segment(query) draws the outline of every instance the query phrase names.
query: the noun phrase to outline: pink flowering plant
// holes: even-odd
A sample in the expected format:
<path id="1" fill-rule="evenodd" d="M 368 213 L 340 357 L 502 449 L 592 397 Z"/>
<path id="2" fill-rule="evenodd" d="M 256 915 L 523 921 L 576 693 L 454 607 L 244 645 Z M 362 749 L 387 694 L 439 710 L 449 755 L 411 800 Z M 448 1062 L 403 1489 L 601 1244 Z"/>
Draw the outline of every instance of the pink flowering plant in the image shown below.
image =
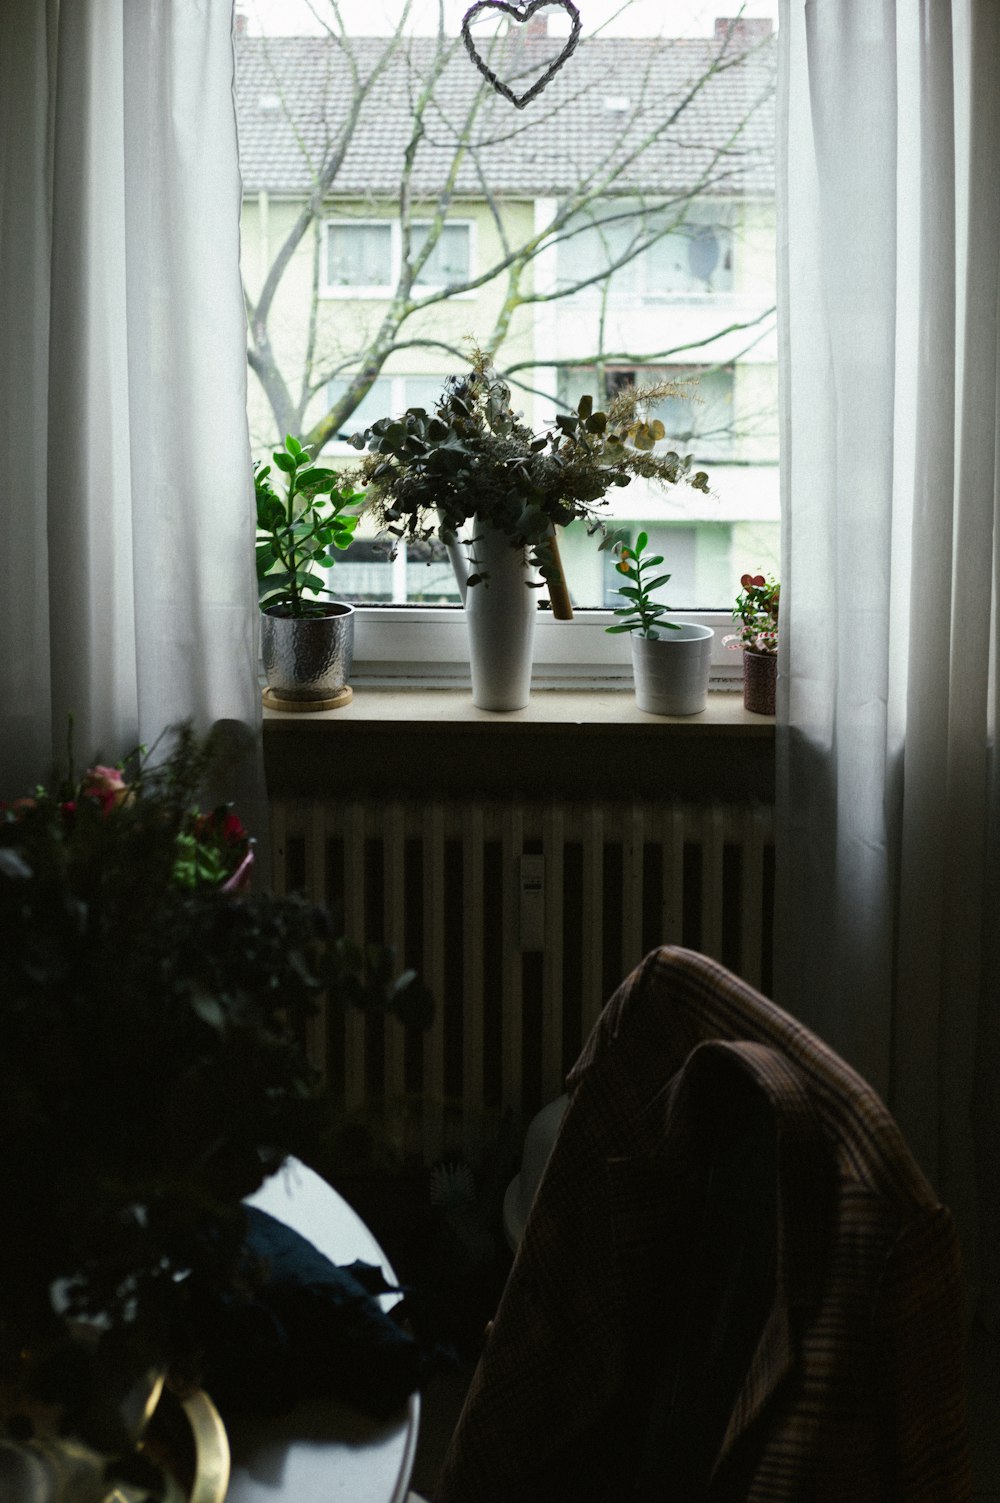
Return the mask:
<path id="1" fill-rule="evenodd" d="M 776 655 L 778 648 L 778 625 L 780 586 L 773 576 L 753 575 L 746 573 L 741 578 L 741 593 L 737 596 L 733 612 L 734 619 L 740 622 L 739 631 L 724 638 L 724 645 L 736 650 L 743 650 L 767 656 Z"/>
<path id="2" fill-rule="evenodd" d="M 72 881 L 120 845 L 119 865 L 131 842 L 137 841 L 147 862 L 153 851 L 164 864 L 163 879 L 182 890 L 206 886 L 229 890 L 246 885 L 253 859 L 253 840 L 232 807 L 223 804 L 204 814 L 196 805 L 193 783 L 205 770 L 204 755 L 183 739 L 173 758 L 156 766 L 143 746 L 115 766 L 97 762 L 77 777 L 71 767 L 52 790 L 38 784 L 31 795 L 0 803 L 0 848 L 29 850 L 36 868 L 58 862 L 63 874 Z"/>

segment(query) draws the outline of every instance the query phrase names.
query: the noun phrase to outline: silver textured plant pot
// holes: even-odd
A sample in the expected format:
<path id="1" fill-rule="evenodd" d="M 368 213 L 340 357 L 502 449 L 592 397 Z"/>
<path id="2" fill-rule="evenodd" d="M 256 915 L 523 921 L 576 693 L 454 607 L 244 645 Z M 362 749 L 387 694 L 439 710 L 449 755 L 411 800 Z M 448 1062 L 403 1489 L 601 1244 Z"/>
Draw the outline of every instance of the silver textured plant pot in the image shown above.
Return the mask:
<path id="1" fill-rule="evenodd" d="M 712 646 L 714 635 L 712 628 L 696 624 L 683 624 L 676 630 L 664 630 L 659 638 L 647 639 L 634 632 L 631 639 L 636 701 L 639 709 L 650 713 L 675 716 L 699 713 L 706 709 Z"/>
<path id="2" fill-rule="evenodd" d="M 336 696 L 347 684 L 352 666 L 354 637 L 354 609 L 347 603 L 333 602 L 324 607 L 324 615 L 297 619 L 265 609 L 261 614 L 262 657 L 269 690 L 280 699 L 302 702 L 325 700 Z"/>

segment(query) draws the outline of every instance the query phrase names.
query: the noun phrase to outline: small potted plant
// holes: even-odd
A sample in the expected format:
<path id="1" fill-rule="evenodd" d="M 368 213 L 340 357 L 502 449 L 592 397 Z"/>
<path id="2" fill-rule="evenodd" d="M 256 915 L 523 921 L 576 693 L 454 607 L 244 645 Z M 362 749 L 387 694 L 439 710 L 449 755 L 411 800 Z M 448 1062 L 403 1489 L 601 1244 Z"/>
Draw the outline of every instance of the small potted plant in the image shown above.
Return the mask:
<path id="1" fill-rule="evenodd" d="M 662 555 L 647 556 L 648 534 L 642 531 L 632 547 L 619 539 L 612 545 L 618 558 L 617 571 L 630 582 L 617 588 L 627 603 L 613 612 L 624 620 L 607 628 L 608 633 L 630 633 L 637 707 L 647 712 L 664 715 L 690 715 L 706 709 L 713 630 L 700 624 L 671 622 L 664 619 L 668 606 L 653 600 L 653 592 L 670 581 L 670 574 L 653 574 L 665 562 Z"/>
<path id="2" fill-rule="evenodd" d="M 283 497 L 270 485 L 271 466 L 255 467 L 257 527 L 256 558 L 259 603 L 262 614 L 262 654 L 268 686 L 263 697 L 270 707 L 288 710 L 331 708 L 350 701 L 351 691 L 347 684 L 353 657 L 354 608 L 336 600 L 325 602 L 316 597 L 332 594 L 319 570 L 333 565 L 337 550 L 348 547 L 358 522 L 358 508 L 365 498 L 333 470 L 316 466 L 308 450 L 289 434 L 283 448 L 272 453 L 275 466 L 286 476 Z"/>
<path id="3" fill-rule="evenodd" d="M 425 541 L 437 536 L 450 552 L 469 626 L 474 703 L 484 709 L 520 709 L 528 700 L 535 610 L 531 589 L 547 587 L 555 617 L 568 620 L 573 615 L 558 553 L 556 530 L 581 520 L 591 533 L 606 537 L 606 494 L 638 477 L 669 485 L 684 483 L 708 493 L 708 475 L 694 469 L 690 458 L 659 448 L 666 434 L 661 422 L 643 415 L 679 387 L 670 381 L 619 391 L 604 412 L 587 395 L 574 412 L 557 416 L 552 427 L 536 434 L 511 406 L 511 391 L 486 354 L 475 351 L 469 372 L 449 378 L 433 411 L 413 407 L 398 418 L 382 418 L 350 440 L 355 447 L 369 451 L 354 476 L 366 489 L 369 505 L 384 530 L 396 539 Z"/>
<path id="4" fill-rule="evenodd" d="M 732 616 L 741 623 L 739 631 L 724 638 L 726 645 L 743 653 L 744 706 L 752 712 L 771 715 L 775 714 L 780 585 L 772 576 L 744 574 L 741 578 L 742 589 L 736 600 Z"/>

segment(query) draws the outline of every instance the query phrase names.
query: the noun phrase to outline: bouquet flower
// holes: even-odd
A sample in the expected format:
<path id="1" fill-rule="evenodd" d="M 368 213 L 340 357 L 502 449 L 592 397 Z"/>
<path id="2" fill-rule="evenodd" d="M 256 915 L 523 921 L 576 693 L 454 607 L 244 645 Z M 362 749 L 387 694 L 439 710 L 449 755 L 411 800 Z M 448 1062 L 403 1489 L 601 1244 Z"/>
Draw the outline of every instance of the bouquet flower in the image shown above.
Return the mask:
<path id="1" fill-rule="evenodd" d="M 580 520 L 610 548 L 620 536 L 608 533 L 605 510 L 608 493 L 638 477 L 669 485 L 682 483 L 708 494 L 708 474 L 694 468 L 691 457 L 657 448 L 666 435 L 661 421 L 643 414 L 682 388 L 673 380 L 617 393 L 605 411 L 598 410 L 591 396 L 582 397 L 575 412 L 557 416 L 552 428 L 536 434 L 511 406 L 511 389 L 496 372 L 489 355 L 476 349 L 468 372 L 449 378 L 432 411 L 412 407 L 400 418 L 384 417 L 349 440 L 368 454 L 351 477 L 365 488 L 369 506 L 381 528 L 393 538 L 451 543 L 468 524 L 489 524 L 509 536 L 512 544 L 529 550 L 529 558 L 550 585 L 563 583 L 553 530 Z"/>

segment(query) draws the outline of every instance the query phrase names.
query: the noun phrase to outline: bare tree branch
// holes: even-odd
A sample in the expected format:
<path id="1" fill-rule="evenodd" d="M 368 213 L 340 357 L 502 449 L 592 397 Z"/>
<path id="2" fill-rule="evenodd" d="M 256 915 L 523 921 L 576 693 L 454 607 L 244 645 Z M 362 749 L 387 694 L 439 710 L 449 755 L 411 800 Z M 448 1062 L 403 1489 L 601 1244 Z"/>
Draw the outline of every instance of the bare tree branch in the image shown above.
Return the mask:
<path id="1" fill-rule="evenodd" d="M 701 131 L 680 144 L 676 133 L 704 93 L 749 57 L 732 25 L 664 111 L 657 63 L 669 41 L 651 41 L 629 73 L 630 108 L 569 191 L 563 191 L 547 221 L 515 235 L 506 197 L 491 181 L 488 153 L 498 144 L 555 127 L 561 115 L 599 87 L 591 83 L 546 99 L 531 117 L 505 120 L 501 137 L 495 127 L 479 130 L 490 88 L 444 89 L 445 72 L 460 47 L 460 38 L 445 35 L 443 3 L 439 3 L 437 40 L 412 44 L 407 30 L 413 0 L 405 0 L 395 29 L 379 48 L 368 38 L 362 50 L 349 35 L 337 0 L 328 0 L 324 16 L 318 0 L 307 1 L 325 29 L 326 90 L 333 103 L 323 144 L 314 162 L 275 52 L 266 60 L 303 159 L 310 164 L 310 186 L 267 269 L 256 299 L 246 293 L 250 367 L 261 383 L 279 432 L 304 432 L 307 414 L 335 379 L 345 387 L 308 426 L 307 440 L 320 446 L 344 427 L 391 357 L 416 348 L 464 359 L 462 348 L 433 324 L 436 310 L 459 295 L 499 289 L 499 303 L 485 345 L 496 353 L 510 336 L 519 311 L 598 291 L 594 339 L 589 359 L 551 359 L 542 350 L 508 364 L 507 375 L 521 384 L 523 374 L 539 366 L 556 369 L 583 364 L 640 366 L 680 358 L 726 336 L 759 330 L 748 349 L 768 331 L 772 308 L 699 339 L 656 350 L 606 350 L 612 278 L 642 258 L 689 220 L 694 200 L 720 195 L 745 168 L 744 131 L 769 92 L 752 99 L 722 142 L 701 140 Z M 322 313 L 326 205 L 338 189 L 349 150 L 365 136 L 376 83 L 393 69 L 409 92 L 408 127 L 394 192 L 399 254 L 391 293 L 375 307 L 371 328 L 362 328 L 354 305 L 347 325 Z M 474 177 L 500 247 L 490 264 L 444 287 L 421 285 L 447 225 L 463 169 Z M 309 305 L 303 312 L 296 372 L 284 371 L 271 330 L 278 292 L 307 233 L 313 236 Z M 698 152 L 698 164 L 683 189 L 654 194 L 627 186 L 645 158 L 665 138 Z M 421 155 L 430 149 L 446 157 L 432 196 L 416 186 Z M 573 274 L 565 249 L 593 234 L 605 252 Z M 560 256 L 558 285 L 540 285 L 536 273 L 542 252 Z"/>

